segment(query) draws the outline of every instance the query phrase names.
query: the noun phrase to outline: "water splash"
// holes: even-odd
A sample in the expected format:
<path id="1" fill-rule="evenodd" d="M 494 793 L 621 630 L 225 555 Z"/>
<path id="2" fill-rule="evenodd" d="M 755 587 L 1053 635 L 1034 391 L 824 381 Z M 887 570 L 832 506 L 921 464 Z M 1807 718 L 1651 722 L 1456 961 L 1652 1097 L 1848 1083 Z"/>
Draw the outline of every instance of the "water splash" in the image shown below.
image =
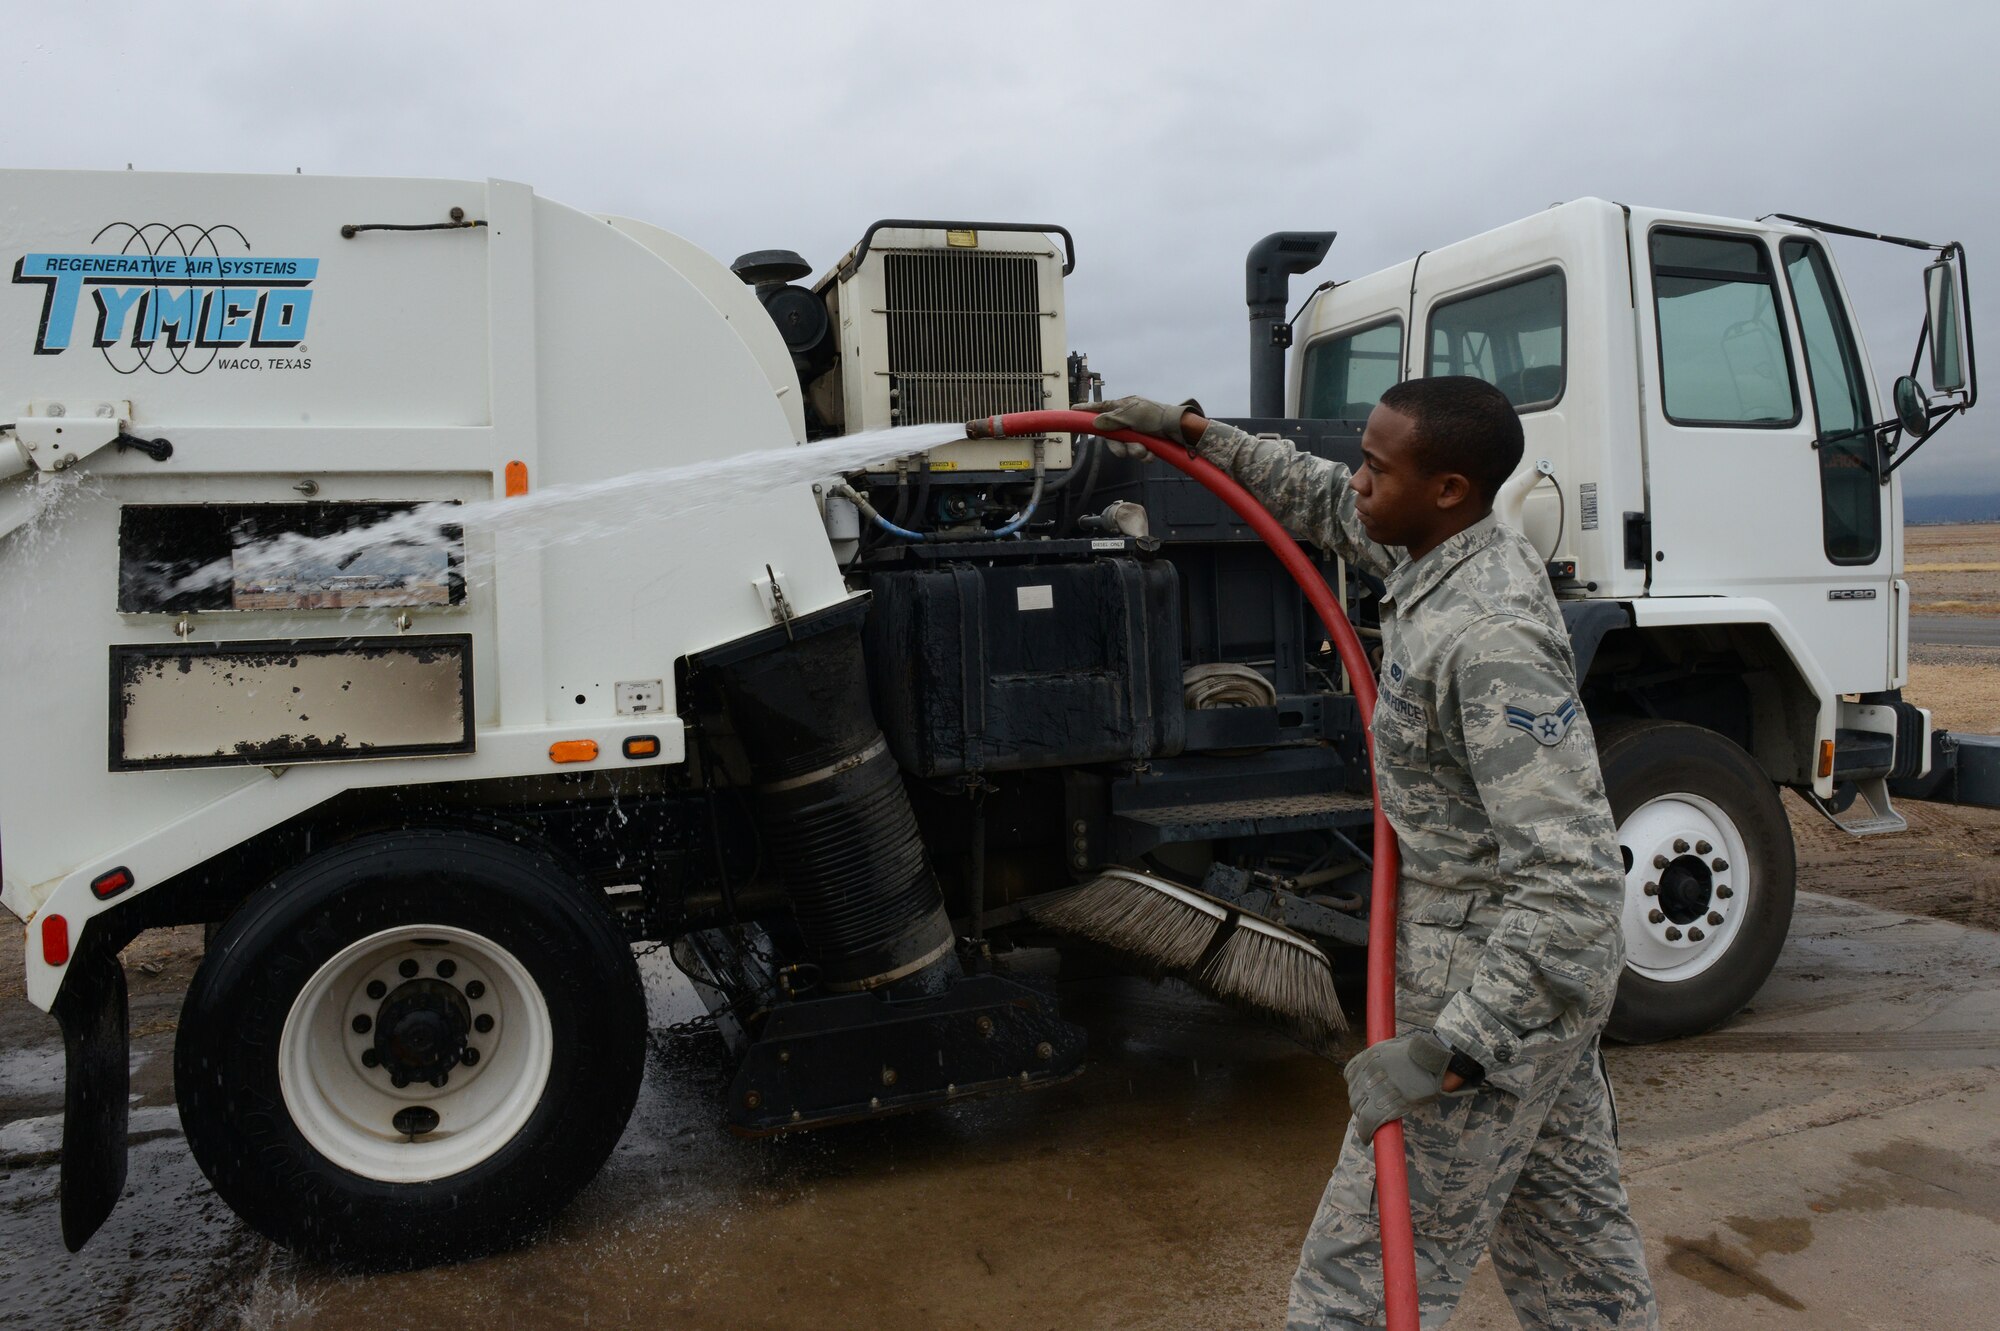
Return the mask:
<path id="1" fill-rule="evenodd" d="M 143 577 L 168 596 L 198 592 L 244 580 L 277 577 L 303 566 L 349 567 L 363 556 L 390 550 L 447 550 L 457 543 L 448 529 L 487 534 L 511 553 L 590 541 L 643 522 L 656 525 L 741 503 L 744 499 L 915 454 L 964 437 L 961 425 L 941 423 L 873 431 L 789 449 L 760 450 L 718 459 L 552 487 L 518 497 L 465 503 L 429 502 L 369 526 L 322 536 L 290 534 L 236 548 L 231 555 L 189 571 L 183 566 L 157 565 Z M 489 561 L 492 553 L 467 550 L 469 563 Z"/>

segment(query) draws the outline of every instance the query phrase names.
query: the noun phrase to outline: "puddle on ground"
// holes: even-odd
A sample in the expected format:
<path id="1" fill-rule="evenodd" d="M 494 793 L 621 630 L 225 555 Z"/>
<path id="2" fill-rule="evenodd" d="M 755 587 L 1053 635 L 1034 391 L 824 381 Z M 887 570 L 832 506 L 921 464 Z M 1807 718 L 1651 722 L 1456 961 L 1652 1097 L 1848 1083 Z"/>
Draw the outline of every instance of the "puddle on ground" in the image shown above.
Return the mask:
<path id="1" fill-rule="evenodd" d="M 1337 1152 L 1348 1111 L 1338 1066 L 1174 985 L 1110 980 L 1066 996 L 1066 1011 L 1091 1031 L 1091 1065 L 1079 1079 L 1045 1090 L 934 1112 L 759 1142 L 737 1142 L 717 1121 L 729 1068 L 715 1040 L 663 1040 L 651 1061 L 639 1113 L 608 1170 L 544 1239 L 510 1256 L 398 1275 L 349 1277 L 279 1257 L 259 1285 L 280 1291 L 274 1325 L 320 1328 L 540 1326 L 758 1327 L 857 1326 L 896 1328 L 1274 1323 L 1282 1319 L 1286 1276 Z M 259 1293 L 244 1312 L 269 1314 L 273 1301 Z"/>

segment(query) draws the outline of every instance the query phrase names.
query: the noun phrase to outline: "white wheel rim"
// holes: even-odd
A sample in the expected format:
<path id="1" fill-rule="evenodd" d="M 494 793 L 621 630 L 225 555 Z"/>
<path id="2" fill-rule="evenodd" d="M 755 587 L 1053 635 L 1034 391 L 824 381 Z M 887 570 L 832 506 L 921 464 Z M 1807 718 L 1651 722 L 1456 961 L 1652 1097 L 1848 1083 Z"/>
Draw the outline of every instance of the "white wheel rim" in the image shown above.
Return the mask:
<path id="1" fill-rule="evenodd" d="M 490 939 L 449 926 L 422 924 L 385 930 L 351 944 L 323 965 L 303 987 L 286 1019 L 279 1045 L 279 1084 L 289 1115 L 312 1147 L 341 1169 L 375 1180 L 396 1183 L 426 1182 L 462 1172 L 493 1156 L 517 1135 L 541 1100 L 549 1076 L 553 1041 L 548 1005 L 524 965 Z M 417 1036 L 435 1033 L 439 1020 L 455 1031 L 462 1018 L 464 1049 L 477 1052 L 448 1068 L 443 1086 L 417 1080 L 397 1088 L 377 1046 L 383 1038 L 383 1014 L 407 1013 L 414 1004 L 427 1012 Z M 436 1126 L 413 1135 L 406 1129 L 423 1124 L 422 1108 L 436 1112 Z M 409 1032 L 407 1015 L 390 1029 Z M 400 1128 L 393 1120 L 402 1111 L 412 1111 Z M 357 1018 L 367 1018 L 367 1030 L 356 1030 Z"/>
<path id="2" fill-rule="evenodd" d="M 1644 977 L 1663 982 L 1685 981 L 1706 972 L 1729 949 L 1747 913 L 1754 888 L 1746 844 L 1732 817 L 1710 800 L 1687 792 L 1651 799 L 1628 816 L 1619 829 L 1620 848 L 1630 853 L 1622 922 L 1629 968 Z"/>

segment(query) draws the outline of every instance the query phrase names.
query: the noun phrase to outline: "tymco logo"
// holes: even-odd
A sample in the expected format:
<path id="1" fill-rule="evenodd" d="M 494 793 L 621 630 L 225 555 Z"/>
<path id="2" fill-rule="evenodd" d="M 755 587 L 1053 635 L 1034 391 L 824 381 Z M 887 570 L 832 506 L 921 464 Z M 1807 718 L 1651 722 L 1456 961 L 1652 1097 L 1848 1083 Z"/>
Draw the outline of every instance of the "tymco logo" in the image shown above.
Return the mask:
<path id="1" fill-rule="evenodd" d="M 84 336 L 117 372 L 201 373 L 212 367 L 265 369 L 267 359 L 256 352 L 296 350 L 306 337 L 318 259 L 256 256 L 243 232 L 228 224 L 214 226 L 113 223 L 94 236 L 92 253 L 27 253 L 15 263 L 12 282 L 45 287 L 35 353 L 60 356 Z M 270 368 L 310 368 L 304 358 L 269 358 Z"/>

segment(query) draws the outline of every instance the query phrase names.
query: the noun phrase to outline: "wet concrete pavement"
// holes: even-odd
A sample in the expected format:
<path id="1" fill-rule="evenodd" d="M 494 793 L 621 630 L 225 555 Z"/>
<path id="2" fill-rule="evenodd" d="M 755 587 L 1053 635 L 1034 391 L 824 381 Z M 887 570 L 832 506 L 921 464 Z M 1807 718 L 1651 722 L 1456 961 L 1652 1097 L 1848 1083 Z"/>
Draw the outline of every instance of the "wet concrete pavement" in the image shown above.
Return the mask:
<path id="1" fill-rule="evenodd" d="M 55 1231 L 54 1169 L 46 1154 L 17 1148 L 0 1166 L 0 1326 L 396 1328 L 631 1327 L 744 1328 L 1236 1328 L 1280 1325 L 1286 1282 L 1347 1114 L 1337 1068 L 1174 987 L 1115 980 L 1076 987 L 1066 1001 L 1092 1033 L 1092 1065 L 1083 1077 L 1040 1093 L 772 1142 L 737 1143 L 716 1124 L 726 1072 L 716 1045 L 662 1035 L 633 1125 L 606 1171 L 550 1233 L 522 1251 L 444 1269 L 363 1278 L 298 1262 L 249 1236 L 215 1201 L 171 1130 L 134 1148 L 131 1190 L 104 1233 L 81 1255 L 64 1255 Z M 1670 1327 L 1962 1327 L 1980 1324 L 2000 1285 L 2000 935 L 1803 896 L 1792 943 L 1755 1007 L 1715 1034 L 1667 1047 L 1612 1050 L 1630 1181 Z M 18 1123 L 59 1109 L 60 1057 L 53 1024 L 15 999 L 5 1003 L 0 1142 L 34 1146 Z M 165 998 L 142 989 L 135 1006 L 139 1105 L 159 1108 L 169 1091 Z M 1454 1327 L 1513 1326 L 1490 1274 L 1482 1270 Z M 659 1019 L 677 1015 L 663 991 Z"/>

